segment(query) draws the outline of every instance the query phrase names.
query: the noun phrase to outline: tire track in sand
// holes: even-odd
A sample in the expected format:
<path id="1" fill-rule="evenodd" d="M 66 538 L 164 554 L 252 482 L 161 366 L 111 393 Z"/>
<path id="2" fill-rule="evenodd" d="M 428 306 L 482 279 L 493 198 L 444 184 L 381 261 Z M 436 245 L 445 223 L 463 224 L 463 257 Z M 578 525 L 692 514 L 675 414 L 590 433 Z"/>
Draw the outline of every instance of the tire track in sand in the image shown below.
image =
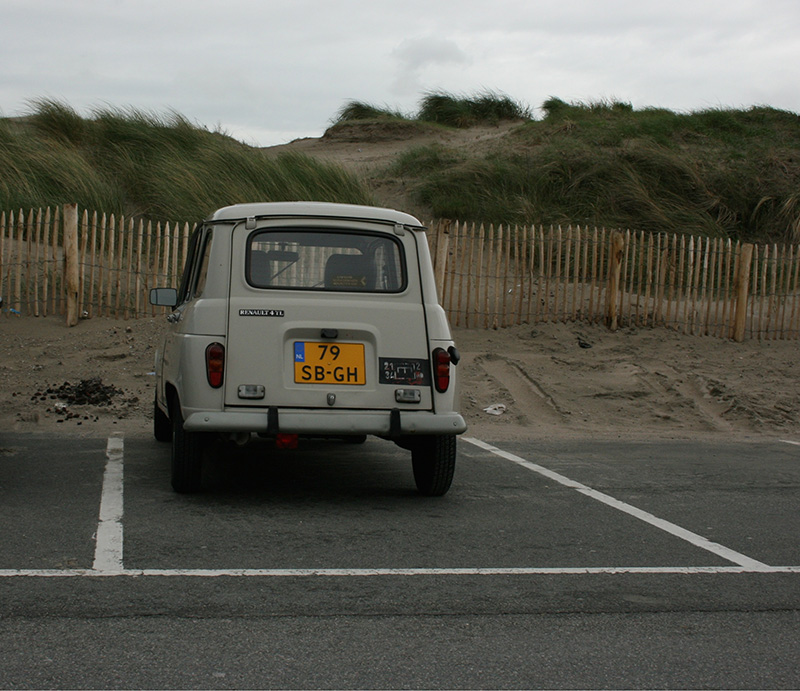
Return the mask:
<path id="1" fill-rule="evenodd" d="M 526 425 L 530 422 L 542 419 L 561 424 L 567 420 L 570 413 L 563 410 L 552 396 L 529 374 L 519 362 L 501 355 L 487 354 L 477 357 L 475 361 L 493 381 L 495 385 L 509 397 L 508 411 L 518 424 Z"/>

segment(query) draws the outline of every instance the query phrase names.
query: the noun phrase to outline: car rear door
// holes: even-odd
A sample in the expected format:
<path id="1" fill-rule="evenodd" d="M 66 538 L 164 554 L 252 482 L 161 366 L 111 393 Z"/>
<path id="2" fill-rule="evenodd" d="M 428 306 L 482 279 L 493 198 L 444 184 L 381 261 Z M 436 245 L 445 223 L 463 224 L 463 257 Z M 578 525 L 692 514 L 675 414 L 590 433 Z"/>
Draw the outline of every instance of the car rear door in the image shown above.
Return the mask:
<path id="1" fill-rule="evenodd" d="M 421 290 L 415 234 L 394 226 L 355 222 L 288 220 L 271 222 L 250 231 L 238 226 L 233 233 L 231 287 L 225 378 L 225 405 L 231 407 L 284 407 L 369 410 L 411 407 L 417 410 L 432 408 L 427 331 Z M 419 390 L 418 401 L 398 402 L 395 392 L 399 388 Z"/>

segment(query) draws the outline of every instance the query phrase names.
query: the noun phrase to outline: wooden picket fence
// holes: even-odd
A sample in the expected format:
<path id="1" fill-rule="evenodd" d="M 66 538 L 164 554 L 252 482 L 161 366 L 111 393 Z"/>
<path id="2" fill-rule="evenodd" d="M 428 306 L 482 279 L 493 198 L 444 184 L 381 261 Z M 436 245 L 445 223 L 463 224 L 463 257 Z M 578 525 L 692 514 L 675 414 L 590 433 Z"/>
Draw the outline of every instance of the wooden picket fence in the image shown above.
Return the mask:
<path id="1" fill-rule="evenodd" d="M 149 306 L 149 290 L 154 287 L 177 285 L 187 253 L 189 235 L 195 226 L 185 222 L 162 223 L 83 211 L 79 218 L 76 205 L 66 205 L 62 208 L 0 214 L 0 293 L 5 299 L 3 312 L 6 316 L 15 314 L 36 316 L 65 315 L 71 324 L 78 317 L 88 318 L 98 316 L 127 319 L 160 314 L 165 309 Z"/>
<path id="2" fill-rule="evenodd" d="M 430 223 L 428 237 L 434 262 L 439 298 L 454 326 L 489 328 L 550 321 L 604 323 L 613 329 L 623 326 L 671 328 L 689 334 L 727 338 L 800 339 L 800 246 L 736 244 L 722 239 L 588 228 L 487 225 L 442 220 Z M 155 286 L 177 286 L 193 225 L 185 222 L 160 223 L 77 210 L 74 204 L 62 208 L 0 213 L 0 293 L 5 299 L 3 315 L 66 316 L 68 323 L 95 316 L 129 319 L 160 314 L 165 309 L 149 306 L 148 291 Z"/>
<path id="3" fill-rule="evenodd" d="M 621 326 L 666 327 L 690 334 L 726 338 L 797 339 L 800 335 L 800 246 L 736 244 L 726 239 L 574 227 L 497 226 L 438 221 L 430 235 L 440 299 L 454 326 L 493 328 L 548 321 L 604 323 L 614 330 Z"/>

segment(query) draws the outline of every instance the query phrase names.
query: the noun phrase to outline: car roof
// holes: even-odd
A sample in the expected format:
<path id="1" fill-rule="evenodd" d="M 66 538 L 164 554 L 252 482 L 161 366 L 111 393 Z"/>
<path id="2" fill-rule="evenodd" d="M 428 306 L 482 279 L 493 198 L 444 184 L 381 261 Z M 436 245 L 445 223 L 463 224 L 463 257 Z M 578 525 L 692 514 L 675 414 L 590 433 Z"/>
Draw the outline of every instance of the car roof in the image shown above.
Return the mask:
<path id="1" fill-rule="evenodd" d="M 370 206 L 304 201 L 276 202 L 240 204 L 224 207 L 216 211 L 207 218 L 207 222 L 222 221 L 243 221 L 249 218 L 270 218 L 291 217 L 326 218 L 342 220 L 364 220 L 392 224 L 398 224 L 412 228 L 424 229 L 424 227 L 417 218 L 406 213 L 391 209 Z"/>

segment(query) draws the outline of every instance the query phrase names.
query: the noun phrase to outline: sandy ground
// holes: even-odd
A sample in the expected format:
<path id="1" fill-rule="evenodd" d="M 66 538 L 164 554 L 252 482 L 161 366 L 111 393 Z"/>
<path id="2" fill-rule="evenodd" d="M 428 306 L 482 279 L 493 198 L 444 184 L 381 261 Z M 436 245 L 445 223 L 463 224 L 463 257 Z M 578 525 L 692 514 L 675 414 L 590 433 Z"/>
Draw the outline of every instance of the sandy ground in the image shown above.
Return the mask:
<path id="1" fill-rule="evenodd" d="M 454 332 L 463 356 L 459 369 L 463 412 L 470 426 L 468 434 L 492 441 L 511 439 L 540 440 L 566 438 L 659 439 L 718 435 L 733 439 L 765 437 L 800 440 L 800 365 L 797 342 L 781 341 L 734 343 L 716 339 L 685 336 L 665 330 L 621 330 L 613 334 L 601 326 L 541 324 L 493 331 L 459 329 Z M 163 317 L 126 322 L 94 318 L 69 329 L 60 318 L 0 318 L 2 361 L 0 368 L 0 425 L 5 431 L 92 436 L 152 434 L 153 355 L 166 325 Z M 76 401 L 74 393 L 93 380 L 88 390 L 105 394 L 109 400 L 101 405 Z M 494 407 L 499 416 L 484 411 Z"/>

